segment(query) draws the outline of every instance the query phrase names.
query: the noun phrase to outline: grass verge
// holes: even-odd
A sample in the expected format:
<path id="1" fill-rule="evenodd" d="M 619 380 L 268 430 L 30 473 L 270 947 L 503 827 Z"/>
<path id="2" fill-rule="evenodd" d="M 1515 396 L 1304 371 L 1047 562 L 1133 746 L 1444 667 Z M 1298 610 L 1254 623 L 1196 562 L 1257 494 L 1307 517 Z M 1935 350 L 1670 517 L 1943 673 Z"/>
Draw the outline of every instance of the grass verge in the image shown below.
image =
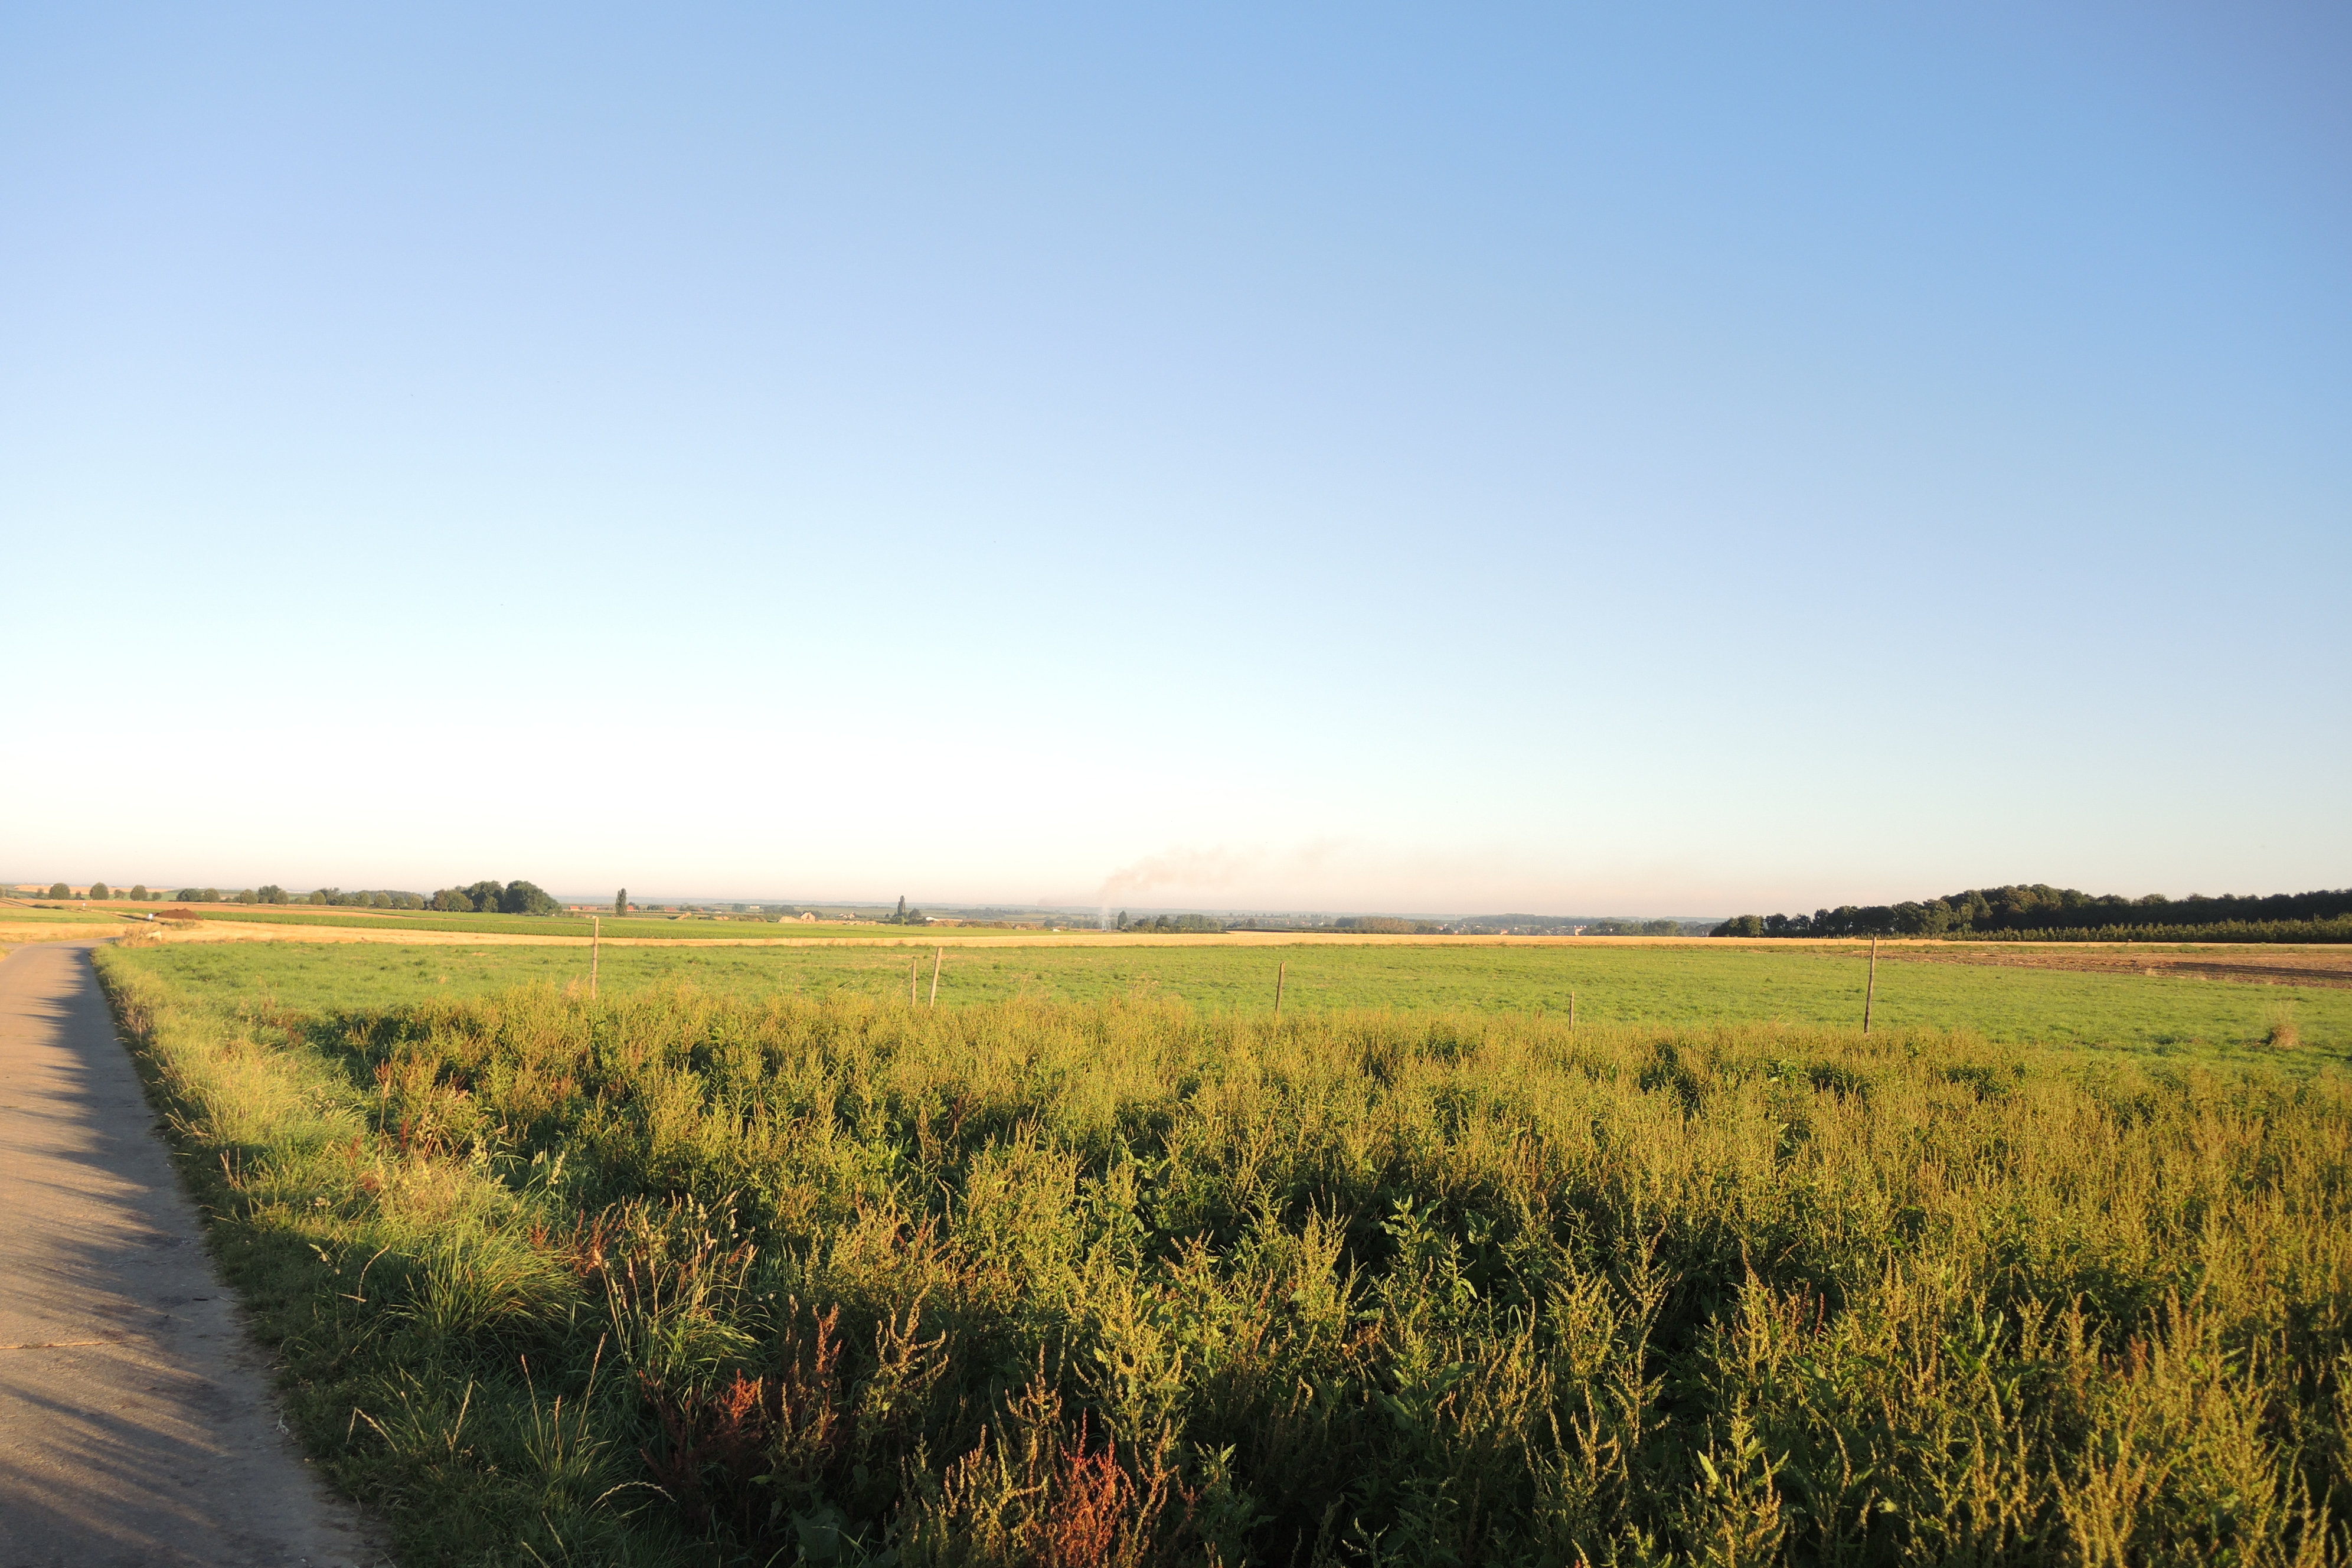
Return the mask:
<path id="1" fill-rule="evenodd" d="M 605 1328 L 586 1293 L 531 1239 L 547 1205 L 480 1157 L 457 1157 L 384 1130 L 367 1095 L 285 1020 L 207 1006 L 100 950 L 95 956 L 104 989 L 164 1120 L 186 1179 L 207 1219 L 210 1246 L 261 1338 L 279 1352 L 289 1419 L 331 1480 L 390 1520 L 404 1563 L 667 1563 L 689 1561 L 661 1521 L 638 1521 L 646 1496 L 614 1463 L 610 1426 L 636 1398 L 625 1377 L 595 1375 Z"/>

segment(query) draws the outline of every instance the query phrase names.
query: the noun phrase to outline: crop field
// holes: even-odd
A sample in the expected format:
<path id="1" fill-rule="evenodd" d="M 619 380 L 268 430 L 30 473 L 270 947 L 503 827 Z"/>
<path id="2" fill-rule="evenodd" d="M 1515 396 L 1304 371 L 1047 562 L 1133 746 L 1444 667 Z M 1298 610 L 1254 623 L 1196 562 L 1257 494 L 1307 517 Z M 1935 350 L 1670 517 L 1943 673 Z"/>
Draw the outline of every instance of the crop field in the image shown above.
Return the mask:
<path id="1" fill-rule="evenodd" d="M 1565 1015 L 1572 994 L 1580 1022 L 1690 1026 L 1728 1022 L 1846 1027 L 1860 1023 L 1867 963 L 1853 948 L 1696 944 L 1648 947 L 1344 946 L 948 947 L 940 964 L 939 1001 L 943 1009 L 1019 999 L 1091 1003 L 1173 998 L 1207 1011 L 1270 1011 L 1278 965 L 1283 965 L 1286 1011 L 1371 1008 Z M 2352 987 L 2235 984 L 2200 977 L 1950 963 L 1890 953 L 1880 962 L 1874 1016 L 1879 1026 L 1961 1031 L 1996 1041 L 2113 1047 L 2210 1060 L 2234 1058 L 2301 1067 L 2352 1055 Z M 309 1013 L 493 994 L 524 984 L 584 984 L 590 958 L 584 948 L 193 944 L 137 950 L 135 963 L 177 985 L 241 1004 L 289 1006 Z M 607 949 L 600 955 L 601 985 L 623 991 L 668 984 L 757 1001 L 787 993 L 887 1001 L 907 997 L 910 967 L 921 999 L 929 1000 L 933 953 L 929 948 Z M 2266 1043 L 2283 1015 L 2295 1026 L 2300 1048 L 2284 1056 Z"/>
<path id="2" fill-rule="evenodd" d="M 569 951 L 145 946 L 102 952 L 100 973 L 214 1221 L 214 1246 L 287 1368 L 292 1418 L 324 1471 L 391 1517 L 407 1563 L 2341 1563 L 2352 1509 L 2352 1089 L 2339 1071 L 2342 992 L 1882 963 L 1879 1031 L 1823 1023 L 1860 995 L 1855 966 L 1797 952 L 1296 949 L 1282 1016 L 1270 1010 L 1271 952 L 1233 949 L 952 952 L 937 1009 L 905 1002 L 906 952 L 610 951 L 593 1002 Z M 2274 1009 L 2294 996 L 2303 1043 L 2256 1047 L 2231 1008 Z M 2116 1049 L 2021 1044 L 2043 1013 Z"/>
<path id="3" fill-rule="evenodd" d="M 74 939 L 93 934 L 112 934 L 112 931 L 100 931 L 97 927 L 121 929 L 124 923 L 105 911 L 41 907 L 0 900 L 0 953 L 17 944 Z"/>

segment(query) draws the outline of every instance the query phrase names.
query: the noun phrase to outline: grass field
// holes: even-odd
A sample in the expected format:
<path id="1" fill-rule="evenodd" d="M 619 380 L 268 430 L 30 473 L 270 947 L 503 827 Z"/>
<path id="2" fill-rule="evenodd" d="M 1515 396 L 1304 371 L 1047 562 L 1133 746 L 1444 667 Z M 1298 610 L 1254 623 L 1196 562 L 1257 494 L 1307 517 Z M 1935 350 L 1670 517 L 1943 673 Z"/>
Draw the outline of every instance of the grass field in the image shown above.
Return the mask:
<path id="1" fill-rule="evenodd" d="M 0 900 L 0 924 L 90 924 L 121 925 L 123 919 L 105 908 L 80 908 L 37 905 Z"/>
<path id="2" fill-rule="evenodd" d="M 387 950 L 157 947 L 101 952 L 101 973 L 212 1215 L 217 1253 L 289 1371 L 291 1415 L 324 1471 L 392 1517 L 408 1563 L 711 1564 L 2342 1563 L 2352 1501 L 2352 1092 L 2341 1074 L 2209 1066 L 2243 1043 L 2189 1015 L 2272 988 L 1882 964 L 1883 995 L 1934 983 L 1937 1006 L 1995 1019 L 2063 1011 L 2089 1037 L 2147 1040 L 2138 1054 L 2042 1048 L 1900 1023 L 1877 1033 L 1707 1017 L 1739 998 L 1785 1016 L 1853 998 L 1852 964 L 1664 949 L 1605 955 L 1342 949 L 1297 953 L 1301 988 L 1278 1021 L 1249 1002 L 1272 959 L 1246 950 L 967 953 L 958 1006 L 908 1007 L 899 954 L 654 952 L 591 1001 L 556 989 L 551 949 L 387 956 Z M 2139 1022 L 2096 1022 L 2099 999 L 2144 998 Z M 1580 998 L 1572 1033 L 1548 987 L 1572 976 Z M 1379 1011 L 1339 1005 L 1385 985 Z"/>
<path id="3" fill-rule="evenodd" d="M 1564 1014 L 1573 992 L 1580 1021 L 1694 1026 L 1729 1021 L 1832 1026 L 1859 1024 L 1867 963 L 1852 949 L 1693 945 L 1630 948 L 1381 946 L 1055 948 L 948 948 L 941 970 L 940 1005 L 956 1007 L 1020 998 L 1086 1002 L 1163 996 L 1214 1011 L 1270 1009 L 1277 964 L 1286 964 L 1285 1009 L 1383 1008 Z M 1963 1030 L 1997 1041 L 2109 1047 L 2209 1059 L 2282 1060 L 2263 1041 L 2284 1007 L 2301 1037 L 2297 1064 L 2352 1058 L 2352 989 L 1934 963 L 1888 957 L 1881 960 L 1874 1019 L 1883 1026 Z M 208 994 L 319 1012 L 493 994 L 522 984 L 585 982 L 588 953 L 570 947 L 194 945 L 138 950 L 135 962 L 148 972 Z M 903 999 L 911 963 L 928 998 L 932 954 L 901 949 L 607 949 L 601 954 L 601 984 L 619 991 L 673 982 L 753 1000 L 787 993 Z"/>

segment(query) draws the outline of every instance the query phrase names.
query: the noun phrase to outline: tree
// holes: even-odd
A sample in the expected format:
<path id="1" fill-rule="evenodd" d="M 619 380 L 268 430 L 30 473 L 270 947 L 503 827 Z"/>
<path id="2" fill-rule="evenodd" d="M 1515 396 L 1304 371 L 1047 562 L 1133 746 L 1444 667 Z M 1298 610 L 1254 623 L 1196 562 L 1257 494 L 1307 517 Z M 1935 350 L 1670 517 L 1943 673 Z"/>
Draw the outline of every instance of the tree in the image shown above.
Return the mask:
<path id="1" fill-rule="evenodd" d="M 626 889 L 623 888 L 616 892 L 614 903 L 614 912 L 616 917 L 625 916 L 628 907 Z"/>
<path id="2" fill-rule="evenodd" d="M 107 900 L 112 896 L 107 885 L 102 881 L 93 881 L 90 885 L 86 897 L 92 900 Z"/>
<path id="3" fill-rule="evenodd" d="M 499 907 L 506 913 L 528 915 L 547 915 L 560 912 L 561 906 L 551 896 L 535 884 L 526 880 L 519 880 L 507 885 L 500 897 Z"/>
<path id="4" fill-rule="evenodd" d="M 134 884 L 129 894 L 131 900 L 142 902 L 150 900 L 151 896 L 149 891 L 143 884 Z"/>
<path id="5" fill-rule="evenodd" d="M 503 884 L 496 880 L 485 880 L 468 886 L 464 890 L 476 910 L 483 912 L 496 912 L 500 907 L 505 892 Z"/>
<path id="6" fill-rule="evenodd" d="M 282 887 L 274 884 L 262 886 L 257 892 L 257 900 L 262 904 L 283 905 L 289 902 L 289 895 Z"/>
<path id="7" fill-rule="evenodd" d="M 59 881 L 52 885 L 47 895 L 50 899 L 66 900 L 72 898 L 71 888 L 66 883 Z"/>
<path id="8" fill-rule="evenodd" d="M 472 912 L 475 908 L 473 900 L 466 890 L 452 888 L 440 889 L 434 894 L 429 906 L 433 910 L 446 912 Z"/>

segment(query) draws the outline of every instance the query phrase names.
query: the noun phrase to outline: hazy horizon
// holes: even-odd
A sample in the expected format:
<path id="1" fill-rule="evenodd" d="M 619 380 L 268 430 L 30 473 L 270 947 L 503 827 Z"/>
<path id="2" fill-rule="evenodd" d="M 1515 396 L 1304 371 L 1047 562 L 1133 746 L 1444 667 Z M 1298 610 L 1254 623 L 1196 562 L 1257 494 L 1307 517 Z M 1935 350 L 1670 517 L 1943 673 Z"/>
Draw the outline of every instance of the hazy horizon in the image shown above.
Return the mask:
<path id="1" fill-rule="evenodd" d="M 889 910 L 898 906 L 944 917 L 985 912 L 1038 916 L 1062 914 L 1083 917 L 1123 913 L 1138 916 L 1186 914 L 1271 919 L 1380 916 L 1435 921 L 1522 918 L 1557 922 L 1626 919 L 1719 921 L 1738 914 L 1808 913 L 1839 905 L 1781 901 L 1769 906 L 1699 912 L 1662 908 L 1552 909 L 1488 907 L 1356 907 L 1317 905 L 1160 904 L 1130 900 L 1115 904 L 1053 903 L 1002 899 L 944 899 L 911 894 L 812 896 L 763 893 L 615 889 L 626 892 L 632 908 L 725 905 L 802 909 Z M 133 884 L 170 895 L 181 889 L 201 886 L 227 895 L 270 883 L 173 880 L 152 883 L 106 883 L 116 898 Z M 2326 890 L 2317 889 L 2223 889 L 2165 894 L 2169 898 L 2252 896 Z M 609 907 L 614 895 L 549 888 L 550 896 L 566 906 Z M 340 891 L 372 890 L 432 894 L 436 886 L 319 884 Z M 1882 904 L 1918 901 L 1969 890 L 1956 888 L 1917 892 Z M 280 885 L 298 903 L 313 889 L 308 886 Z M 33 879 L 0 879 L 0 887 L 30 888 Z M 2119 893 L 2117 889 L 2081 889 L 2095 896 Z M 440 888 L 462 885 L 436 879 Z"/>

